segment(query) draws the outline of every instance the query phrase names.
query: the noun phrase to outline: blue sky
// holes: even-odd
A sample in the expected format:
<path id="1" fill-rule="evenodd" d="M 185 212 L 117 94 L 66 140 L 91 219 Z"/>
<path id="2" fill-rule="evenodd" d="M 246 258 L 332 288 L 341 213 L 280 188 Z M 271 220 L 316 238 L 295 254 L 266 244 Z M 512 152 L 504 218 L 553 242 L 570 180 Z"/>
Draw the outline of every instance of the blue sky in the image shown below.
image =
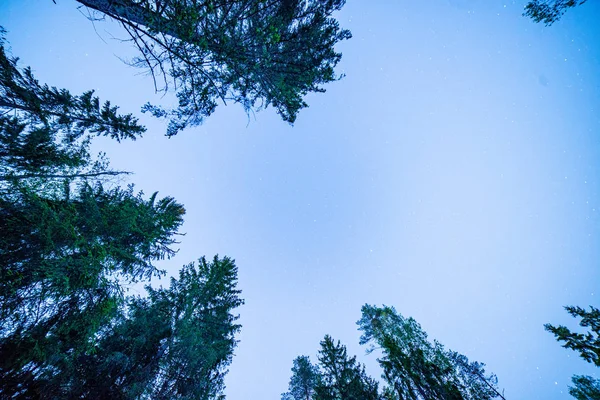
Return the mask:
<path id="1" fill-rule="evenodd" d="M 171 103 L 172 97 L 155 95 L 150 78 L 119 60 L 134 55 L 130 46 L 115 39 L 127 37 L 113 22 L 89 22 L 73 0 L 10 0 L 0 3 L 0 24 L 6 27 L 14 55 L 33 68 L 40 81 L 76 92 L 94 88 L 101 97 L 137 114 L 149 130 L 141 141 L 120 144 L 98 139 L 96 146 L 107 153 L 114 167 L 136 172 L 131 181 L 148 193 L 157 190 L 185 204 L 187 211 L 179 255 L 163 265 L 173 275 L 182 265 L 203 255 L 227 255 L 236 258 L 245 305 L 240 309 L 243 331 L 226 383 L 228 400 L 275 399 L 287 388 L 293 358 L 302 353 L 314 357 L 325 333 L 343 341 L 365 363 L 371 376 L 380 375 L 374 356 L 365 356 L 355 325 L 363 303 L 393 305 L 398 311 L 419 321 L 431 337 L 495 371 L 508 399 L 566 399 L 571 374 L 597 374 L 595 369 L 561 346 L 543 328 L 544 322 L 574 324 L 562 309 L 563 305 L 599 306 L 600 164 L 600 3 L 591 2 L 571 11 L 550 28 L 521 17 L 524 1 L 471 0 L 369 1 L 350 0 L 337 17 L 355 36 L 338 47 L 345 54 L 339 68 L 347 77 L 328 86 L 326 94 L 310 95 L 294 127 L 282 122 L 271 108 L 247 117 L 240 106 L 222 106 L 202 125 L 167 140 L 164 124 L 138 112 L 146 101 Z"/>

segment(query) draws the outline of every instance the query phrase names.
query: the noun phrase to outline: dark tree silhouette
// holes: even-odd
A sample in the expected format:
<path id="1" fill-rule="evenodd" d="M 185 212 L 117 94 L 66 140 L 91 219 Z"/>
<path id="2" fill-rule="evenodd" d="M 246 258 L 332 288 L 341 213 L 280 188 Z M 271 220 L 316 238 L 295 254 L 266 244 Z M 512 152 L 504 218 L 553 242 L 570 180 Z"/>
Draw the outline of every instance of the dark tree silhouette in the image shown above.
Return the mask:
<path id="1" fill-rule="evenodd" d="M 167 90 L 172 82 L 176 90 L 179 104 L 177 109 L 167 110 L 148 104 L 142 109 L 160 117 L 170 118 L 167 135 L 171 136 L 188 126 L 198 125 L 215 110 L 218 101 L 240 103 L 248 111 L 272 105 L 286 122 L 294 123 L 300 109 L 307 107 L 304 97 L 311 92 L 324 92 L 323 85 L 339 78 L 333 70 L 342 57 L 333 47 L 340 41 L 351 37 L 350 32 L 340 28 L 332 14 L 344 6 L 345 0 L 143 0 L 77 0 L 82 4 L 121 23 L 140 52 L 132 64 L 147 68 L 152 75 L 157 89 Z"/>
<path id="2" fill-rule="evenodd" d="M 525 7 L 524 15 L 531 18 L 536 22 L 542 22 L 547 26 L 551 25 L 555 22 L 557 22 L 568 9 L 581 5 L 588 0 L 531 0 Z"/>

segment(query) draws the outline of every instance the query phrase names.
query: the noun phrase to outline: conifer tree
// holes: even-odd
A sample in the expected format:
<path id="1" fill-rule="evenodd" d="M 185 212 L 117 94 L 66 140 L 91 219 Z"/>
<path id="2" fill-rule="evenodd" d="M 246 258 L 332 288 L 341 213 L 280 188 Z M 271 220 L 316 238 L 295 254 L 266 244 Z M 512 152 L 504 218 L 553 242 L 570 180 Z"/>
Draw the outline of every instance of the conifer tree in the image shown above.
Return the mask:
<path id="1" fill-rule="evenodd" d="M 564 342 L 561 346 L 576 351 L 586 361 L 600 368 L 600 309 L 591 306 L 589 311 L 580 307 L 568 306 L 565 308 L 570 315 L 576 318 L 582 318 L 578 325 L 589 330 L 584 333 L 580 333 L 574 332 L 564 326 L 554 326 L 550 324 L 545 324 L 545 329 L 553 334 L 559 342 Z M 573 386 L 569 388 L 570 394 L 578 400 L 589 400 L 600 399 L 600 380 L 587 376 L 574 375 L 572 378 Z"/>
<path id="2" fill-rule="evenodd" d="M 315 387 L 321 378 L 318 367 L 312 364 L 308 356 L 299 356 L 293 361 L 292 374 L 289 384 L 289 391 L 282 394 L 282 399 L 299 400 L 311 400 L 315 391 Z"/>
<path id="3" fill-rule="evenodd" d="M 131 115 L 120 115 L 109 102 L 103 105 L 89 92 L 81 96 L 73 96 L 69 92 L 39 84 L 29 68 L 19 70 L 16 58 L 8 56 L 3 38 L 0 49 L 0 398 L 61 398 L 63 386 L 56 384 L 79 358 L 92 350 L 102 327 L 108 325 L 123 303 L 121 284 L 149 279 L 162 273 L 154 265 L 155 261 L 174 255 L 175 236 L 183 221 L 184 208 L 170 197 L 159 199 L 155 193 L 148 199 L 141 193 L 134 193 L 133 188 L 103 187 L 103 178 L 120 174 L 109 169 L 105 159 L 93 159 L 89 151 L 89 142 L 95 135 L 106 135 L 118 140 L 138 137 L 144 130 Z"/>
<path id="4" fill-rule="evenodd" d="M 342 56 L 333 48 L 338 42 L 352 37 L 350 32 L 340 28 L 332 14 L 343 7 L 345 0 L 211 0 L 207 1 L 175 0 L 164 1 L 160 0 L 77 0 L 82 4 L 104 16 L 108 16 L 119 22 L 129 34 L 133 43 L 139 49 L 139 56 L 133 60 L 133 64 L 149 69 L 158 90 L 168 90 L 170 84 L 176 89 L 179 104 L 175 110 L 167 110 L 148 104 L 143 109 L 159 117 L 166 117 L 170 119 L 167 135 L 171 136 L 188 126 L 198 125 L 213 112 L 219 101 L 240 103 L 247 111 L 273 106 L 285 121 L 294 122 L 300 109 L 307 107 L 304 97 L 310 92 L 324 92 L 323 85 L 340 78 L 334 70 Z"/>
<path id="5" fill-rule="evenodd" d="M 574 7 L 584 4 L 588 0 L 531 0 L 525 7 L 524 17 L 525 16 L 529 17 L 538 23 L 542 22 L 547 26 L 551 25 L 559 20 L 568 9 Z"/>
<path id="6" fill-rule="evenodd" d="M 596 400 L 600 399 L 600 380 L 595 379 L 589 376 L 573 375 L 572 380 L 573 386 L 569 387 L 569 392 L 575 399 L 580 400 Z"/>
<path id="7" fill-rule="evenodd" d="M 237 267 L 232 259 L 215 257 L 211 262 L 202 257 L 196 264 L 189 264 L 180 271 L 179 279 L 172 279 L 169 289 L 153 289 L 148 286 L 148 298 L 131 298 L 125 312 L 121 311 L 113 326 L 105 333 L 93 352 L 79 360 L 73 369 L 72 379 L 68 384 L 71 394 L 81 398 L 136 399 L 140 398 L 161 399 L 219 399 L 223 397 L 223 378 L 231 361 L 236 342 L 234 335 L 241 329 L 233 310 L 242 304 L 237 287 Z"/>
<path id="8" fill-rule="evenodd" d="M 0 26 L 0 190 L 7 190 L 9 183 L 55 182 L 59 180 L 90 177 L 95 178 L 118 175 L 123 172 L 109 170 L 106 160 L 102 158 L 94 159 L 89 152 L 89 145 L 92 137 L 101 135 L 110 137 L 118 141 L 125 139 L 136 140 L 145 130 L 131 114 L 122 115 L 118 113 L 118 107 L 112 106 L 110 102 L 101 103 L 91 90 L 79 96 L 72 95 L 69 91 L 38 83 L 29 67 L 22 69 L 17 66 L 18 59 L 8 54 L 4 37 L 4 31 Z"/>
<path id="9" fill-rule="evenodd" d="M 322 342 L 318 358 L 321 371 L 321 377 L 315 389 L 315 400 L 379 400 L 378 387 L 378 383 L 367 375 L 363 366 L 357 362 L 355 356 L 351 357 L 348 356 L 346 347 L 339 342 L 335 343 L 333 339 L 327 334 Z"/>
<path id="10" fill-rule="evenodd" d="M 436 341 L 432 343 L 427 340 L 427 335 L 413 318 L 405 318 L 392 307 L 377 307 L 365 304 L 362 308 L 362 317 L 358 322 L 359 328 L 363 333 L 360 340 L 361 344 L 370 344 L 369 351 L 373 351 L 376 345 L 384 355 L 378 360 L 383 370 L 383 376 L 389 386 L 387 396 L 394 399 L 435 400 L 439 399 L 476 400 L 503 398 L 497 387 L 497 378 L 493 375 L 486 375 L 482 363 L 470 363 L 466 357 L 455 352 L 445 350 L 443 345 Z"/>
<path id="11" fill-rule="evenodd" d="M 467 357 L 451 350 L 447 350 L 437 341 L 429 342 L 426 334 L 414 319 L 402 317 L 393 307 L 364 305 L 362 309 L 362 317 L 357 323 L 362 333 L 360 343 L 369 345 L 366 353 L 371 353 L 376 349 L 383 354 L 378 360 L 383 370 L 382 376 L 387 384 L 380 393 L 378 383 L 367 375 L 364 366 L 358 363 L 355 357 L 349 357 L 345 346 L 339 342 L 335 343 L 329 335 L 325 336 L 319 351 L 315 386 L 310 397 L 292 395 L 292 382 L 307 382 L 302 378 L 308 374 L 298 372 L 309 368 L 295 368 L 302 363 L 310 366 L 307 357 L 298 357 L 294 363 L 293 375 L 290 381 L 290 392 L 282 394 L 282 400 L 424 400 L 482 400 L 498 398 L 505 399 L 498 389 L 496 376 L 485 372 L 484 364 L 469 361 Z"/>
<path id="12" fill-rule="evenodd" d="M 357 362 L 355 356 L 351 357 L 348 356 L 346 347 L 339 342 L 336 342 L 327 334 L 320 343 L 321 347 L 318 354 L 318 364 L 313 366 L 307 356 L 300 356 L 295 359 L 289 386 L 289 391 L 282 394 L 282 400 L 379 400 L 378 383 L 367 375 L 364 366 Z"/>

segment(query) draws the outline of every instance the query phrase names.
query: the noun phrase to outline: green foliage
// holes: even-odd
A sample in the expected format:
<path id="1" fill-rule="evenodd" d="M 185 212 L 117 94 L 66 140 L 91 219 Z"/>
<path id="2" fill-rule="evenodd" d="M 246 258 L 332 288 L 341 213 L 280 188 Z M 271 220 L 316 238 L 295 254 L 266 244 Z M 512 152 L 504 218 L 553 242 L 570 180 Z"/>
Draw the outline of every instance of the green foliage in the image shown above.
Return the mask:
<path id="1" fill-rule="evenodd" d="M 240 103 L 248 111 L 272 105 L 286 122 L 294 123 L 300 109 L 307 107 L 304 97 L 311 92 L 324 92 L 323 84 L 339 79 L 334 70 L 342 55 L 334 50 L 335 44 L 351 37 L 350 32 L 341 28 L 331 14 L 343 7 L 346 0 L 217 0 L 202 2 L 192 2 L 188 0 L 158 1 L 143 1 L 121 0 L 108 2 L 104 0 L 77 0 L 82 4 L 120 21 L 141 53 L 133 64 L 149 69 L 157 87 L 167 90 L 171 80 L 177 91 L 179 106 L 174 110 L 167 110 L 148 104 L 142 109 L 156 116 L 170 118 L 167 136 L 174 135 L 187 126 L 198 125 L 215 110 L 218 100 Z"/>
<path id="2" fill-rule="evenodd" d="M 234 323 L 238 317 L 231 314 L 232 310 L 244 303 L 238 296 L 240 291 L 235 289 L 237 281 L 237 268 L 232 260 L 226 258 L 219 260 L 216 256 L 211 264 L 203 258 L 199 260 L 197 270 L 192 263 L 181 271 L 179 280 L 172 279 L 170 291 L 150 291 L 150 298 L 156 301 L 163 301 L 170 305 L 173 317 L 172 321 L 173 337 L 168 343 L 167 355 L 161 365 L 162 372 L 156 383 L 157 390 L 150 398 L 181 399 L 215 399 L 220 397 L 224 388 L 223 379 L 226 372 L 226 366 L 230 364 L 236 343 L 233 335 L 239 331 L 240 326 Z"/>
<path id="3" fill-rule="evenodd" d="M 504 399 L 497 386 L 497 378 L 493 374 L 487 375 L 484 369 L 484 364 L 469 361 L 466 356 L 447 349 L 436 341 L 432 343 L 427 340 L 427 335 L 416 321 L 398 314 L 393 307 L 364 305 L 362 309 L 362 317 L 357 323 L 362 333 L 360 343 L 369 345 L 367 353 L 377 350 L 383 354 L 378 360 L 383 370 L 383 377 L 388 384 L 380 393 L 378 383 L 367 375 L 364 366 L 358 363 L 355 356 L 349 357 L 345 346 L 339 342 L 335 343 L 331 337 L 327 335 L 322 342 L 318 357 L 319 364 L 313 367 L 307 357 L 299 357 L 295 360 L 288 392 L 282 395 L 282 400 L 450 400 L 481 400 L 499 398 Z"/>
<path id="4" fill-rule="evenodd" d="M 73 96 L 67 91 L 38 84 L 29 68 L 18 70 L 17 59 L 7 55 L 4 39 L 0 38 L 0 176 L 0 390 L 3 396 L 39 396 L 42 390 L 49 398 L 53 395 L 46 383 L 92 347 L 99 329 L 111 320 L 123 299 L 117 280 L 134 281 L 158 274 L 152 261 L 173 255 L 174 236 L 182 222 L 183 208 L 171 198 L 157 199 L 155 194 L 148 200 L 128 189 L 104 189 L 100 177 L 119 175 L 118 171 L 109 171 L 105 159 L 92 160 L 87 147 L 92 136 L 104 134 L 117 140 L 138 137 L 144 130 L 131 115 L 121 116 L 108 102 L 102 107 L 91 91 L 81 96 Z"/>
<path id="5" fill-rule="evenodd" d="M 83 186 L 79 192 L 68 199 L 47 198 L 23 189 L 17 200 L 0 198 L 0 263 L 2 267 L 0 281 L 0 381 L 7 382 L 23 381 L 23 374 L 54 374 L 66 363 L 72 363 L 74 358 L 89 351 L 98 329 L 108 323 L 122 300 L 120 282 L 144 280 L 160 273 L 152 262 L 175 254 L 170 246 L 175 243 L 173 236 L 182 222 L 183 208 L 171 198 L 157 199 L 154 194 L 148 201 L 133 193 L 132 189 L 106 191 L 101 187 Z"/>
<path id="6" fill-rule="evenodd" d="M 108 170 L 107 162 L 102 157 L 93 161 L 89 151 L 89 144 L 92 137 L 100 135 L 108 136 L 118 141 L 125 139 L 136 140 L 145 130 L 131 114 L 121 115 L 117 113 L 118 108 L 106 102 L 102 105 L 97 97 L 93 96 L 93 90 L 78 96 L 71 95 L 67 90 L 40 84 L 34 77 L 30 68 L 19 69 L 16 58 L 9 56 L 5 48 L 4 31 L 0 27 L 0 190 L 7 191 L 8 187 L 18 181 L 22 184 L 30 184 L 37 179 L 37 184 L 42 179 L 46 182 L 63 178 L 113 176 L 120 172 Z"/>
<path id="7" fill-rule="evenodd" d="M 99 99 L 93 95 L 93 91 L 89 91 L 79 96 L 74 96 L 67 90 L 40 84 L 34 77 L 30 68 L 19 69 L 17 65 L 18 59 L 8 55 L 5 48 L 4 30 L 0 28 L 0 107 L 14 111 L 27 126 L 34 128 L 46 127 L 55 132 L 62 131 L 66 140 L 73 141 L 88 133 L 99 135 L 108 136 L 119 141 L 123 139 L 134 139 L 144 132 L 145 128 L 137 124 L 137 119 L 130 114 L 124 115 L 117 114 L 118 107 L 112 106 L 110 102 L 100 103 Z"/>
<path id="8" fill-rule="evenodd" d="M 335 341 L 327 334 L 322 342 L 318 357 L 319 365 L 312 365 L 308 357 L 304 356 L 297 357 L 294 361 L 288 392 L 282 394 L 282 400 L 379 400 L 378 383 L 366 374 L 364 366 L 358 363 L 355 356 L 349 357 L 345 346 Z"/>
<path id="9" fill-rule="evenodd" d="M 323 341 L 321 341 L 321 348 L 318 358 L 321 371 L 321 377 L 315 389 L 314 400 L 379 400 L 378 387 L 378 383 L 367 375 L 363 366 L 356 362 L 356 356 L 348 357 L 346 347 L 339 342 L 335 343 L 329 335 L 326 335 Z"/>
<path id="10" fill-rule="evenodd" d="M 362 318 L 357 322 L 362 333 L 360 344 L 370 344 L 369 353 L 377 347 L 384 355 L 378 360 L 383 370 L 383 375 L 389 386 L 384 396 L 393 399 L 417 399 L 421 400 L 450 399 L 467 399 L 478 400 L 502 397 L 497 388 L 497 380 L 494 375 L 486 376 L 482 364 L 469 362 L 466 357 L 455 352 L 445 350 L 443 345 L 436 341 L 432 343 L 427 340 L 427 335 L 413 318 L 405 318 L 392 307 L 378 307 L 365 304 L 362 308 Z"/>
<path id="11" fill-rule="evenodd" d="M 555 335 L 556 339 L 560 342 L 564 342 L 563 347 L 579 352 L 580 356 L 588 362 L 600 367 L 600 310 L 594 307 L 590 306 L 590 312 L 580 307 L 567 306 L 565 308 L 570 315 L 581 318 L 580 327 L 589 328 L 589 331 L 582 333 L 573 332 L 564 326 L 560 326 L 556 327 L 550 324 L 545 324 L 545 329 Z"/>
<path id="12" fill-rule="evenodd" d="M 582 333 L 573 332 L 566 327 L 561 325 L 557 327 L 550 324 L 544 324 L 545 329 L 555 335 L 557 341 L 564 342 L 562 346 L 575 351 L 579 353 L 582 358 L 588 362 L 600 367 L 600 310 L 590 305 L 589 312 L 580 307 L 568 306 L 565 308 L 570 315 L 576 318 L 581 318 L 579 325 L 584 328 L 588 328 L 588 332 Z M 593 400 L 600 399 L 600 380 L 596 380 L 588 376 L 582 376 L 574 375 L 572 379 L 574 386 L 569 388 L 569 393 L 579 400 Z"/>
<path id="13" fill-rule="evenodd" d="M 0 49 L 0 257 L 0 398 L 115 398 L 216 399 L 221 397 L 224 377 L 236 344 L 234 336 L 240 328 L 230 310 L 242 304 L 237 288 L 237 268 L 231 259 L 200 260 L 183 268 L 178 279 L 172 279 L 169 289 L 148 289 L 148 298 L 126 298 L 121 286 L 164 274 L 154 266 L 156 261 L 173 256 L 176 235 L 183 221 L 184 208 L 171 197 L 159 198 L 156 193 L 148 198 L 132 188 L 106 187 L 103 177 L 121 174 L 110 170 L 104 158 L 93 160 L 87 149 L 92 136 L 105 135 L 118 140 L 138 137 L 144 130 L 132 116 L 120 116 L 108 102 L 102 107 L 91 91 L 81 96 L 71 96 L 67 91 L 40 85 L 28 69 L 19 72 L 16 59 L 7 56 L 2 42 Z"/>
<path id="14" fill-rule="evenodd" d="M 237 268 L 232 259 L 215 257 L 211 263 L 202 257 L 196 264 L 189 264 L 182 269 L 178 279 L 171 279 L 170 289 L 148 289 L 148 298 L 130 298 L 126 313 L 122 311 L 111 328 L 105 333 L 93 352 L 80 359 L 74 371 L 70 393 L 80 398 L 140 399 L 219 399 L 224 388 L 223 378 L 230 363 L 236 343 L 234 336 L 241 327 L 235 323 L 238 317 L 232 314 L 232 310 L 243 303 L 236 288 L 237 280 Z"/>
<path id="15" fill-rule="evenodd" d="M 0 245 L 3 250 L 0 257 L 3 267 L 0 286 L 0 298 L 8 297 L 3 303 L 3 309 L 14 303 L 8 310 L 6 316 L 22 306 L 30 294 L 21 299 L 13 297 L 25 288 L 34 286 L 43 280 L 45 296 L 72 294 L 74 288 L 97 287 L 102 276 L 117 277 L 130 281 L 149 278 L 158 272 L 151 261 L 173 256 L 174 251 L 169 247 L 176 242 L 173 237 L 182 222 L 183 207 L 170 198 L 157 199 L 156 194 L 145 200 L 141 194 L 134 195 L 132 187 L 126 190 L 116 189 L 106 191 L 99 185 L 95 187 L 84 185 L 79 192 L 68 199 L 47 198 L 27 190 L 22 190 L 19 197 L 8 199 L 0 198 L 2 212 Z"/>
<path id="16" fill-rule="evenodd" d="M 578 400 L 596 400 L 600 399 L 600 380 L 597 380 L 589 376 L 583 376 L 575 375 L 571 378 L 574 385 L 575 386 L 569 387 L 569 392 L 572 396 Z"/>
<path id="17" fill-rule="evenodd" d="M 531 18 L 537 23 L 542 22 L 547 26 L 551 25 L 559 20 L 566 11 L 570 8 L 581 5 L 588 0 L 531 0 L 525 7 L 525 11 L 523 15 Z"/>
<path id="18" fill-rule="evenodd" d="M 305 356 L 299 356 L 293 361 L 292 374 L 289 384 L 289 392 L 282 394 L 282 399 L 297 400 L 311 400 L 316 386 L 320 378 L 320 375 L 318 367 L 311 364 L 309 357 Z"/>

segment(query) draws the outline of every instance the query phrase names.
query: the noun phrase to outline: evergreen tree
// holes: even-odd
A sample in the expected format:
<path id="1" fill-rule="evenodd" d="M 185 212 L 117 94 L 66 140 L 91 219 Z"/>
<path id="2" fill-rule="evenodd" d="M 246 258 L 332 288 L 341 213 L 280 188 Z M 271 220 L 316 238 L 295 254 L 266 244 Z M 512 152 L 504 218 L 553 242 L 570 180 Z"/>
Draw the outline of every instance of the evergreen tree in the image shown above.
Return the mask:
<path id="1" fill-rule="evenodd" d="M 345 346 L 338 341 L 337 345 L 330 336 L 326 335 L 323 341 L 321 341 L 321 348 L 318 358 L 321 371 L 321 378 L 316 386 L 314 400 L 379 400 L 378 387 L 378 383 L 367 375 L 363 366 L 357 362 L 355 356 L 349 357 Z"/>
<path id="2" fill-rule="evenodd" d="M 309 357 L 305 356 L 299 356 L 293 361 L 292 374 L 289 384 L 289 392 L 282 394 L 282 399 L 297 400 L 312 400 L 316 384 L 320 379 L 320 374 L 317 366 L 311 364 Z"/>
<path id="3" fill-rule="evenodd" d="M 81 96 L 72 96 L 69 92 L 39 84 L 29 69 L 19 70 L 16 59 L 8 56 L 3 38 L 0 44 L 0 186 L 0 398 L 61 398 L 64 388 L 61 382 L 78 358 L 92 350 L 102 328 L 109 324 L 123 302 L 122 283 L 146 280 L 161 273 L 154 265 L 154 261 L 174 255 L 175 236 L 183 220 L 184 208 L 170 197 L 160 199 L 154 194 L 148 199 L 129 188 L 106 188 L 102 185 L 103 177 L 118 175 L 119 171 L 110 171 L 104 158 L 93 160 L 89 152 L 89 142 L 94 135 L 106 135 L 118 140 L 138 137 L 144 130 L 131 115 L 120 115 L 108 102 L 103 105 L 89 92 Z"/>
<path id="4" fill-rule="evenodd" d="M 167 342 L 168 348 L 166 356 L 161 364 L 161 373 L 157 378 L 151 399 L 213 399 L 224 398 L 222 392 L 224 388 L 223 379 L 226 372 L 226 367 L 230 364 L 236 343 L 234 336 L 240 329 L 240 325 L 233 323 L 239 318 L 230 312 L 244 302 L 238 297 L 240 291 L 236 289 L 237 277 L 237 268 L 232 260 L 227 258 L 219 260 L 216 256 L 211 264 L 203 258 L 199 260 L 197 270 L 192 264 L 181 270 L 179 280 L 172 280 L 170 290 L 150 291 L 150 298 L 167 302 L 171 307 L 173 317 L 171 325 L 175 335 Z"/>
<path id="5" fill-rule="evenodd" d="M 537 23 L 542 22 L 547 26 L 551 25 L 560 19 L 565 12 L 570 8 L 581 5 L 588 0 L 531 0 L 525 7 L 525 11 L 524 15 L 531 18 Z"/>
<path id="6" fill-rule="evenodd" d="M 579 333 L 573 332 L 564 326 L 560 326 L 556 327 L 550 324 L 545 324 L 545 329 L 555 335 L 556 339 L 560 342 L 564 342 L 563 347 L 579 352 L 580 356 L 588 362 L 600 367 L 600 310 L 594 307 L 590 307 L 590 312 L 580 307 L 567 306 L 565 308 L 571 316 L 581 318 L 579 325 L 590 330 L 585 333 Z"/>
<path id="7" fill-rule="evenodd" d="M 231 311 L 243 303 L 236 288 L 237 280 L 237 267 L 232 259 L 215 257 L 210 263 L 203 257 L 195 264 L 189 264 L 182 269 L 178 279 L 172 279 L 170 288 L 157 290 L 148 287 L 148 298 L 131 298 L 125 312 L 121 312 L 116 324 L 105 333 L 94 351 L 82 358 L 74 368 L 73 381 L 69 383 L 71 395 L 76 394 L 78 398 L 148 399 L 219 399 L 223 397 L 223 378 L 231 361 L 236 342 L 234 336 L 241 329 Z"/>
<path id="8" fill-rule="evenodd" d="M 321 343 L 321 348 L 318 355 L 318 365 L 312 365 L 308 357 L 304 356 L 297 357 L 294 361 L 288 392 L 282 394 L 282 400 L 379 400 L 378 383 L 367 375 L 364 366 L 358 363 L 355 356 L 349 357 L 345 346 L 338 341 L 337 345 L 330 336 L 326 335 Z"/>
<path id="9" fill-rule="evenodd" d="M 131 114 L 121 115 L 117 113 L 119 107 L 111 106 L 110 102 L 101 103 L 91 90 L 79 96 L 72 95 L 69 91 L 40 84 L 34 77 L 30 68 L 20 69 L 17 64 L 18 59 L 9 55 L 5 47 L 4 31 L 0 26 L 0 189 L 7 190 L 11 182 L 28 183 L 43 180 L 47 183 L 59 179 L 110 176 L 121 172 L 108 170 L 107 162 L 102 158 L 93 160 L 89 152 L 89 144 L 92 137 L 100 135 L 107 136 L 117 140 L 129 139 L 136 140 L 145 130 Z"/>
<path id="10" fill-rule="evenodd" d="M 600 399 L 600 380 L 597 380 L 589 376 L 585 376 L 573 375 L 572 380 L 574 386 L 569 388 L 569 392 L 572 396 L 578 400 L 596 400 Z"/>
<path id="11" fill-rule="evenodd" d="M 300 109 L 308 106 L 303 99 L 309 92 L 324 92 L 322 85 L 338 79 L 334 69 L 342 57 L 334 48 L 337 42 L 351 37 L 350 32 L 341 28 L 331 14 L 343 7 L 345 0 L 213 0 L 200 2 L 189 0 L 147 0 L 143 1 L 125 0 L 78 0 L 81 4 L 121 22 L 141 54 L 134 60 L 134 64 L 148 69 L 153 76 L 156 88 L 167 90 L 171 81 L 176 89 L 179 104 L 177 110 L 167 110 L 147 104 L 144 109 L 159 117 L 166 117 L 170 119 L 167 135 L 171 136 L 188 126 L 198 125 L 213 112 L 219 100 L 240 103 L 247 111 L 273 106 L 285 121 L 294 122 Z"/>
<path id="12" fill-rule="evenodd" d="M 91 187 L 86 185 L 75 195 L 68 199 L 48 198 L 24 190 L 17 200 L 0 199 L 0 263 L 2 267 L 0 280 L 0 371 L 1 393 L 9 393 L 24 382 L 46 380 L 60 372 L 78 356 L 91 350 L 99 328 L 110 321 L 123 299 L 120 284 L 149 278 L 160 273 L 152 261 L 173 255 L 173 236 L 182 222 L 183 207 L 170 198 L 158 199 L 154 194 L 148 201 L 131 189 L 105 191 L 101 186 Z M 9 390 L 8 385 L 17 385 Z"/>
<path id="13" fill-rule="evenodd" d="M 579 353 L 582 358 L 588 362 L 600 367 L 600 310 L 591 306 L 589 312 L 580 307 L 568 306 L 564 307 L 571 316 L 581 318 L 579 325 L 590 330 L 584 333 L 579 333 L 573 332 L 563 325 L 557 327 L 550 324 L 545 324 L 545 329 L 555 335 L 556 339 L 560 342 L 564 342 L 563 347 L 573 350 Z M 600 399 L 600 381 L 588 376 L 581 376 L 575 375 L 572 379 L 574 386 L 569 389 L 570 394 L 579 400 Z"/>
<path id="14" fill-rule="evenodd" d="M 378 360 L 383 370 L 383 376 L 389 386 L 386 396 L 397 400 L 406 399 L 423 400 L 452 399 L 479 400 L 503 397 L 498 391 L 495 375 L 486 376 L 482 364 L 469 362 L 466 357 L 455 352 L 445 350 L 443 345 L 435 341 L 431 344 L 427 339 L 427 335 L 414 319 L 404 317 L 396 312 L 394 308 L 385 306 L 381 308 L 365 304 L 362 309 L 362 317 L 358 322 L 359 328 L 363 333 L 360 344 L 370 344 L 369 352 L 374 350 L 376 344 L 384 355 Z"/>

